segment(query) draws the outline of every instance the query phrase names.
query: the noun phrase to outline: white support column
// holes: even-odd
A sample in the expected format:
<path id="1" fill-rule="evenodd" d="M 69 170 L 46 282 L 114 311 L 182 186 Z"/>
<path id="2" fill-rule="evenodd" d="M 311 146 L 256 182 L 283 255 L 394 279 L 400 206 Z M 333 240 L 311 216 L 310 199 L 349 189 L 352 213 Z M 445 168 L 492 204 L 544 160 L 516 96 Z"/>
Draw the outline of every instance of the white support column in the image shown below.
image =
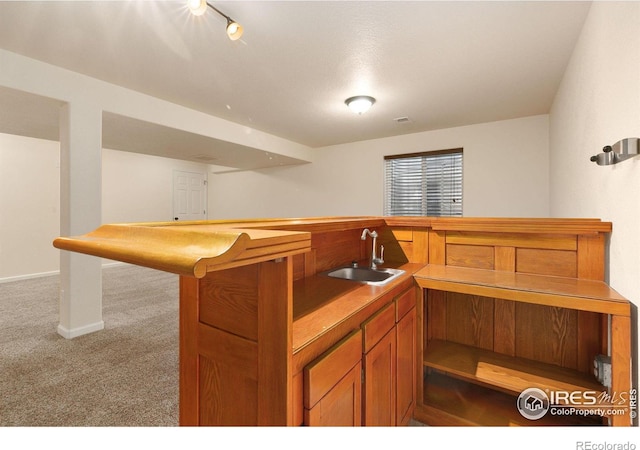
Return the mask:
<path id="1" fill-rule="evenodd" d="M 70 102 L 61 108 L 60 117 L 60 172 L 61 206 L 60 230 L 62 236 L 72 236 L 84 234 L 93 230 L 99 226 L 101 221 L 101 202 L 102 170 L 101 166 L 102 138 L 102 111 L 98 106 L 79 102 Z M 60 300 L 58 333 L 68 339 L 103 329 L 104 325 L 102 318 L 102 287 L 101 262 L 99 258 L 61 250 L 60 269 Z"/>

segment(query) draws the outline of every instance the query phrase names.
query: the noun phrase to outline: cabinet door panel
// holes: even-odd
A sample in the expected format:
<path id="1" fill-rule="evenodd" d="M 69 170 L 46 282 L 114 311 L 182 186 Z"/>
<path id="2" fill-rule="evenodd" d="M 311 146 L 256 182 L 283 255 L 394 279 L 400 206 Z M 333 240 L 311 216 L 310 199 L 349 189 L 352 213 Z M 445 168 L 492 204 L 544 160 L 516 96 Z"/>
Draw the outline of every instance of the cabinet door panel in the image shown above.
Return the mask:
<path id="1" fill-rule="evenodd" d="M 398 323 L 396 327 L 397 351 L 397 381 L 396 402 L 397 406 L 396 417 L 396 425 L 404 425 L 408 424 L 412 416 L 415 405 L 416 391 L 416 376 L 417 372 L 416 361 L 416 310 L 414 307 L 410 312 L 405 315 Z"/>
<path id="2" fill-rule="evenodd" d="M 312 426 L 361 426 L 362 405 L 361 401 L 362 393 L 362 331 L 358 330 L 342 340 L 313 362 L 306 366 L 303 372 L 303 379 L 304 424 Z"/>
<path id="3" fill-rule="evenodd" d="M 312 426 L 361 426 L 361 377 L 362 365 L 359 361 L 331 390 L 327 392 L 323 398 L 311 409 L 305 409 L 305 425 Z"/>
<path id="4" fill-rule="evenodd" d="M 364 418 L 364 425 L 369 426 L 395 426 L 396 422 L 396 336 L 395 329 L 391 329 L 364 357 L 365 373 Z"/>
<path id="5" fill-rule="evenodd" d="M 362 324 L 363 334 L 363 353 L 368 353 L 387 333 L 390 330 L 395 326 L 395 315 L 396 315 L 394 303 L 390 303 L 379 311 Z"/>
<path id="6" fill-rule="evenodd" d="M 304 370 L 304 405 L 306 409 L 310 409 L 334 387 L 348 372 L 355 364 L 361 360 L 362 336 L 362 332 L 358 330 L 342 340 L 313 362 L 306 366 Z"/>
<path id="7" fill-rule="evenodd" d="M 396 306 L 396 322 L 398 322 L 410 311 L 415 308 L 416 304 L 416 292 L 414 288 L 410 288 L 396 298 L 395 302 Z"/>

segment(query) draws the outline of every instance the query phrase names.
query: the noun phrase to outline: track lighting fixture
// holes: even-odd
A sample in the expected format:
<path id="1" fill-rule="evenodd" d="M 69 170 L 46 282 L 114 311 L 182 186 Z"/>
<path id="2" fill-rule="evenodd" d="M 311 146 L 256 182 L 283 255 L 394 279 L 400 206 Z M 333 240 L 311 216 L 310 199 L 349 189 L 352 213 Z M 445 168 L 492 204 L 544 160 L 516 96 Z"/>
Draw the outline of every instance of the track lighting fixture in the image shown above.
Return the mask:
<path id="1" fill-rule="evenodd" d="M 640 153 L 640 138 L 625 138 L 612 145 L 608 145 L 603 148 L 603 152 L 593 156 L 589 159 L 593 162 L 595 162 L 599 165 L 608 165 L 615 164 L 639 155 Z"/>
<path id="2" fill-rule="evenodd" d="M 187 0 L 188 7 L 192 14 L 199 16 L 204 14 L 208 7 L 212 9 L 227 20 L 226 32 L 230 40 L 239 40 L 243 33 L 243 27 L 238 23 L 207 2 L 206 0 Z"/>

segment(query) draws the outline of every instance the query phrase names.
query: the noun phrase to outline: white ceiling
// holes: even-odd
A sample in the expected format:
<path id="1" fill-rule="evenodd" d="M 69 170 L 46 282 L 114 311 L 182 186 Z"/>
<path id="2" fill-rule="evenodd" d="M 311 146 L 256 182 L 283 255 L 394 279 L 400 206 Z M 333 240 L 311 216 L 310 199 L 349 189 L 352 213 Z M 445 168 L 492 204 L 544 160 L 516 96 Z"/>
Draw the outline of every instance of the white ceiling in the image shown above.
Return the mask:
<path id="1" fill-rule="evenodd" d="M 209 9 L 203 17 L 190 16 L 183 1 L 131 1 L 0 1 L 0 48 L 135 90 L 312 147 L 319 147 L 342 143 L 548 113 L 589 8 L 590 2 L 530 1 L 209 1 L 214 5 L 246 28 L 242 40 L 231 42 L 224 33 L 225 20 Z M 57 135 L 57 101 L 35 97 L 0 87 L 0 131 L 39 137 Z M 102 129 L 105 147 L 173 156 L 163 128 L 118 116 L 107 116 Z M 360 116 L 350 113 L 343 100 L 354 95 L 371 95 L 378 100 L 370 111 Z M 174 139 L 194 139 L 204 155 L 211 141 L 175 131 Z M 409 122 L 396 123 L 398 117 L 409 117 Z"/>

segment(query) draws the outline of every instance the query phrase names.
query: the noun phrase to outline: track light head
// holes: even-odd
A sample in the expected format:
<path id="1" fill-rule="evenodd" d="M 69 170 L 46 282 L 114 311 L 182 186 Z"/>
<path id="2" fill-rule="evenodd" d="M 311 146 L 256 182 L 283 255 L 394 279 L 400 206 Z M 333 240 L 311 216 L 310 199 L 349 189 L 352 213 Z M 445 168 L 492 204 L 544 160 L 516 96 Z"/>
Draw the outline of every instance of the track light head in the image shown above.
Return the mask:
<path id="1" fill-rule="evenodd" d="M 196 16 L 200 16 L 204 14 L 205 13 L 207 8 L 207 4 L 206 0 L 187 0 L 187 5 L 191 13 Z"/>
<path id="2" fill-rule="evenodd" d="M 243 33 L 243 27 L 238 23 L 207 2 L 206 0 L 187 0 L 187 5 L 190 11 L 193 15 L 200 16 L 204 14 L 208 7 L 212 9 L 227 20 L 226 32 L 229 39 L 234 41 L 240 39 Z"/>
<path id="3" fill-rule="evenodd" d="M 229 38 L 234 41 L 240 39 L 243 33 L 243 27 L 239 24 L 231 19 L 227 17 L 227 23 L 226 32 Z"/>

